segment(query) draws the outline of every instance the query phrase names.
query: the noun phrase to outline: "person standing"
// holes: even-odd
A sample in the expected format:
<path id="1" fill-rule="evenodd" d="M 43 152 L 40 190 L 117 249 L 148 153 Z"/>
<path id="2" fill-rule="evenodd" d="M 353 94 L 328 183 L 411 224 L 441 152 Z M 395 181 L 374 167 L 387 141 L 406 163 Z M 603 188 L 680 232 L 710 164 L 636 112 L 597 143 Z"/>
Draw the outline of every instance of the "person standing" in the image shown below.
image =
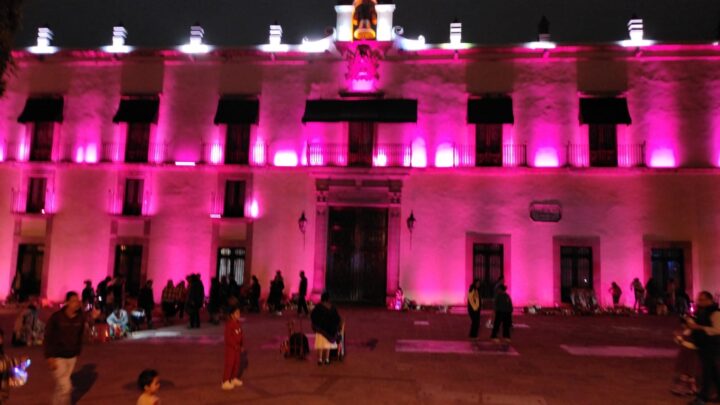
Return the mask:
<path id="1" fill-rule="evenodd" d="M 178 315 L 180 319 L 183 319 L 185 311 L 185 307 L 187 299 L 187 295 L 186 281 L 182 280 L 177 284 L 175 292 L 175 302 L 177 309 Z"/>
<path id="2" fill-rule="evenodd" d="M 152 319 L 153 315 L 153 311 L 155 306 L 154 295 L 152 285 L 153 284 L 152 280 L 147 280 L 143 288 L 140 290 L 138 300 L 138 306 L 144 311 L 145 315 L 145 319 L 148 329 L 152 329 L 153 327 Z"/>
<path id="3" fill-rule="evenodd" d="M 691 336 L 693 343 L 697 346 L 702 368 L 700 390 L 696 399 L 692 404 L 703 404 L 711 399 L 710 396 L 713 391 L 718 395 L 720 390 L 720 312 L 711 292 L 703 291 L 698 294 L 696 303 L 698 308 L 696 318 L 697 319 L 687 318 L 687 327 L 692 331 Z"/>
<path id="4" fill-rule="evenodd" d="M 480 289 L 480 279 L 475 279 L 471 285 L 468 294 L 468 312 L 471 322 L 469 337 L 473 339 L 477 338 L 480 324 L 481 301 L 479 289 Z"/>
<path id="5" fill-rule="evenodd" d="M 610 293 L 612 297 L 614 307 L 618 307 L 619 305 L 620 298 L 622 294 L 622 290 L 621 289 L 617 283 L 613 281 L 609 290 Z"/>
<path id="6" fill-rule="evenodd" d="M 223 382 L 221 386 L 222 390 L 229 390 L 244 385 L 238 376 L 240 370 L 241 356 L 243 349 L 243 332 L 240 321 L 241 312 L 239 307 L 232 307 L 229 318 L 226 322 L 224 336 L 225 346 L 224 367 Z"/>
<path id="7" fill-rule="evenodd" d="M 326 364 L 330 364 L 330 353 L 331 349 L 337 348 L 338 335 L 340 331 L 342 321 L 336 308 L 330 301 L 329 293 L 325 292 L 321 296 L 321 300 L 320 304 L 315 306 L 311 314 L 312 327 L 315 332 L 315 346 L 318 356 L 318 365 Z"/>
<path id="8" fill-rule="evenodd" d="M 300 273 L 300 282 L 298 294 L 298 316 L 303 314 L 308 315 L 309 313 L 306 300 L 307 290 L 307 279 L 303 270 Z"/>
<path id="9" fill-rule="evenodd" d="M 84 309 L 89 309 L 94 307 L 95 299 L 95 292 L 92 286 L 91 280 L 85 280 L 85 286 L 82 292 L 82 303 Z"/>
<path id="10" fill-rule="evenodd" d="M 110 284 L 111 278 L 107 277 L 99 283 L 98 282 L 97 291 L 98 308 L 105 314 L 107 302 L 108 288 L 109 282 Z"/>
<path id="11" fill-rule="evenodd" d="M 190 277 L 190 282 L 188 290 L 186 307 L 189 317 L 189 328 L 200 328 L 200 317 L 199 313 L 203 305 L 204 299 L 204 290 L 198 275 L 194 274 Z"/>
<path id="12" fill-rule="evenodd" d="M 249 302 L 251 312 L 260 312 L 260 307 L 259 302 L 261 294 L 261 287 L 257 278 L 254 274 L 253 274 L 250 289 L 250 295 L 249 293 L 250 304 Z"/>
<path id="13" fill-rule="evenodd" d="M 216 276 L 211 279 L 210 287 L 208 304 L 207 308 L 209 316 L 209 322 L 216 325 L 219 324 L 218 316 L 222 305 L 222 287 Z"/>
<path id="14" fill-rule="evenodd" d="M 176 289 L 174 285 L 172 280 L 168 280 L 167 285 L 163 288 L 161 296 L 161 308 L 162 308 L 164 324 L 167 326 L 171 323 L 170 319 L 175 316 L 176 306 Z"/>
<path id="15" fill-rule="evenodd" d="M 44 355 L 51 370 L 56 383 L 52 401 L 52 405 L 65 405 L 70 404 L 72 387 L 71 377 L 77 358 L 81 351 L 84 331 L 87 324 L 86 316 L 81 310 L 81 302 L 76 292 L 71 291 L 66 294 L 64 306 L 50 317 L 46 326 L 44 341 Z M 98 310 L 94 310 L 90 313 L 92 318 L 97 318 L 100 314 Z"/>
<path id="16" fill-rule="evenodd" d="M 502 327 L 503 340 L 506 342 L 510 342 L 510 331 L 512 324 L 512 316 L 513 306 L 511 298 L 507 292 L 507 287 L 503 285 L 498 288 L 498 292 L 495 296 L 494 301 L 494 319 L 491 337 L 494 341 L 498 341 L 498 332 L 501 325 Z"/>
<path id="17" fill-rule="evenodd" d="M 643 286 L 639 279 L 635 277 L 630 286 L 630 288 L 634 295 L 634 299 L 633 310 L 640 312 L 641 307 L 643 304 L 643 300 L 645 291 Z"/>

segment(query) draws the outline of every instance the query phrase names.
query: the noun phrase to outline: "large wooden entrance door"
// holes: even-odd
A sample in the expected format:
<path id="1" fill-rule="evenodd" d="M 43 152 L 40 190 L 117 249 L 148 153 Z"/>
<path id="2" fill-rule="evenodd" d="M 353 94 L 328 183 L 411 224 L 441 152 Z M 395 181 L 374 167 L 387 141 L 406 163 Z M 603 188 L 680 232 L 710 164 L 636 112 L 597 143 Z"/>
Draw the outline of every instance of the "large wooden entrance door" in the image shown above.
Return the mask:
<path id="1" fill-rule="evenodd" d="M 18 292 L 20 301 L 25 301 L 32 296 L 39 296 L 41 292 L 42 277 L 44 258 L 44 245 L 40 244 L 20 244 L 18 248 L 18 257 L 16 271 L 16 277 L 19 277 L 19 290 Z"/>
<path id="2" fill-rule="evenodd" d="M 114 277 L 118 278 L 122 278 L 125 282 L 126 293 L 130 296 L 134 297 L 138 296 L 142 281 L 142 263 L 143 245 L 123 245 L 117 245 L 115 250 Z"/>
<path id="3" fill-rule="evenodd" d="M 384 305 L 386 297 L 387 269 L 387 238 L 388 210 L 379 208 L 333 207 L 330 211 L 328 229 L 328 241 L 326 287 L 333 301 Z"/>

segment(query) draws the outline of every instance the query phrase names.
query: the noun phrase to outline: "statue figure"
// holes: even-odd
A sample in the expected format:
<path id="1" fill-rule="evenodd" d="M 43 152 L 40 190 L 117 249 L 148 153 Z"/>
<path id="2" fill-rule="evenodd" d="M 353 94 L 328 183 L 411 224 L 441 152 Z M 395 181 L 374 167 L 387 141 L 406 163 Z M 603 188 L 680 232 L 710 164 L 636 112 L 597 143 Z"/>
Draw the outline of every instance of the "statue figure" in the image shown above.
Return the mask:
<path id="1" fill-rule="evenodd" d="M 353 7 L 354 5 L 355 10 L 353 14 L 353 38 L 357 40 L 372 40 L 376 39 L 377 14 L 375 7 L 377 0 L 354 0 Z"/>

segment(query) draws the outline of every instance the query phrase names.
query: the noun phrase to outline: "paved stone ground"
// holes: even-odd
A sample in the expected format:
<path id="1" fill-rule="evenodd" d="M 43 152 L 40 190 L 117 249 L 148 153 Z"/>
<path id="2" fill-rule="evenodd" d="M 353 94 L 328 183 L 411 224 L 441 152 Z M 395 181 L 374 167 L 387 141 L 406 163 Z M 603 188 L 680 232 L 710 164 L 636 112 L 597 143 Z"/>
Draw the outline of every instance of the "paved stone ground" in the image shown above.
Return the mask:
<path id="1" fill-rule="evenodd" d="M 305 361 L 282 359 L 278 345 L 286 330 L 286 322 L 294 316 L 247 315 L 245 325 L 248 365 L 243 377 L 246 386 L 229 392 L 220 391 L 222 367 L 222 327 L 203 324 L 203 329 L 190 331 L 181 326 L 158 329 L 164 336 L 86 346 L 75 370 L 80 404 L 133 404 L 138 395 L 134 382 L 140 371 L 149 366 L 160 371 L 162 383 L 160 395 L 164 404 L 423 404 L 589 404 L 681 404 L 688 400 L 674 398 L 669 392 L 674 359 L 666 357 L 595 357 L 571 355 L 559 346 L 638 346 L 649 349 L 674 349 L 671 334 L 677 323 L 675 317 L 569 317 L 515 316 L 516 326 L 511 347 L 520 354 L 513 356 L 489 353 L 449 354 L 396 352 L 396 341 L 401 340 L 465 341 L 469 322 L 468 316 L 419 312 L 399 313 L 376 309 L 347 308 L 340 311 L 347 321 L 347 356 L 344 362 L 318 368 L 313 357 Z M 41 347 L 24 350 L 32 359 L 29 384 L 12 392 L 10 404 L 48 404 L 53 384 L 50 374 L 43 361 Z M 0 315 L 0 323 L 9 331 L 11 314 Z M 7 347 L 7 351 L 15 355 L 21 351 Z M 310 333 L 308 321 L 303 321 L 304 330 Z M 489 332 L 483 325 L 482 334 L 486 340 Z"/>

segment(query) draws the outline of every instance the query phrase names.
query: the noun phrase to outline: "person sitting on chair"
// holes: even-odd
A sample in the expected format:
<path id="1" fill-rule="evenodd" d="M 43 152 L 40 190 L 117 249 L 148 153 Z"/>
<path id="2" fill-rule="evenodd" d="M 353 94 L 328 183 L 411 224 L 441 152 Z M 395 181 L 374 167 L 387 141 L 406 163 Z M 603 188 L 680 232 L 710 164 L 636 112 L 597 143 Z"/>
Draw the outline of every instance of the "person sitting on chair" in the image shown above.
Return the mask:
<path id="1" fill-rule="evenodd" d="M 109 325 L 110 333 L 112 338 L 117 339 L 126 336 L 129 331 L 129 320 L 127 312 L 123 309 L 119 307 L 115 307 L 117 308 L 107 317 L 106 321 Z"/>

